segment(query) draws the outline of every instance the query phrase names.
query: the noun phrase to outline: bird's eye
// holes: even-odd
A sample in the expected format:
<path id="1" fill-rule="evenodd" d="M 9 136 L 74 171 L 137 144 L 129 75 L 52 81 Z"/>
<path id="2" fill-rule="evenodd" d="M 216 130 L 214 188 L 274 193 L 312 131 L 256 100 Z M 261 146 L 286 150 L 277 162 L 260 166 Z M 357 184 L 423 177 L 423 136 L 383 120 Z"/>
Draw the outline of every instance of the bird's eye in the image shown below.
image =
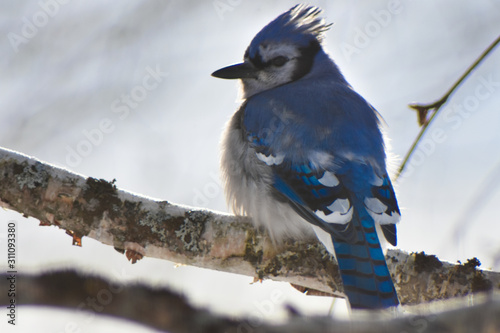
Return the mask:
<path id="1" fill-rule="evenodd" d="M 284 56 L 278 56 L 274 58 L 271 61 L 274 66 L 279 67 L 283 66 L 289 59 Z"/>

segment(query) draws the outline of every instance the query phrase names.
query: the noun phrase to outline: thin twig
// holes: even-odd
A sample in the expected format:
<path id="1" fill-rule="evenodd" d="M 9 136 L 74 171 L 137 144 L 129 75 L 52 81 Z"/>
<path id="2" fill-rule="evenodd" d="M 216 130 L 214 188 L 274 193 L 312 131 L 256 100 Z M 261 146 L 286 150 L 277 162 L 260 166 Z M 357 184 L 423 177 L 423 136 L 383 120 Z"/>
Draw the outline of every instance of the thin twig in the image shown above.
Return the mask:
<path id="1" fill-rule="evenodd" d="M 466 71 L 444 95 L 441 99 L 431 104 L 410 104 L 409 107 L 417 111 L 419 119 L 419 124 L 422 128 L 407 153 L 394 178 L 396 180 L 398 179 L 414 151 L 430 124 L 441 108 L 447 101 L 452 94 L 456 89 L 465 79 L 479 64 L 496 46 L 500 41 L 500 36 L 498 36 L 496 40 L 492 43 Z M 431 111 L 434 113 L 427 120 L 427 114 Z"/>

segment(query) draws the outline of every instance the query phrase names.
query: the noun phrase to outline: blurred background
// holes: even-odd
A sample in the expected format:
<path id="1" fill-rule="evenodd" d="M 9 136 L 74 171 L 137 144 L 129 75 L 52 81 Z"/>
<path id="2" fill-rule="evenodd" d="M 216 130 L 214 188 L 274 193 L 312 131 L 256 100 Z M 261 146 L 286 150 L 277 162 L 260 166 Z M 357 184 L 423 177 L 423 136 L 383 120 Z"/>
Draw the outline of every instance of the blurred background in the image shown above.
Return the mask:
<path id="1" fill-rule="evenodd" d="M 226 212 L 226 206 L 219 178 L 219 139 L 226 122 L 239 105 L 237 82 L 212 78 L 210 74 L 218 68 L 240 61 L 253 36 L 271 20 L 294 5 L 296 1 L 247 1 L 243 0 L 177 1 L 42 0 L 38 2 L 1 2 L 0 7 L 0 92 L 0 145 L 84 175 L 116 181 L 119 188 L 159 199 Z M 375 106 L 385 119 L 393 166 L 398 166 L 419 131 L 416 114 L 406 106 L 412 102 L 429 103 L 439 99 L 500 33 L 500 3 L 492 0 L 464 1 L 369 1 L 309 1 L 323 9 L 326 21 L 335 23 L 326 36 L 325 47 L 356 90 Z M 500 49 L 496 49 L 467 79 L 452 96 L 430 128 L 402 176 L 395 183 L 403 218 L 398 230 L 398 248 L 408 251 L 423 251 L 453 263 L 477 256 L 484 269 L 500 270 L 500 223 L 497 211 L 500 194 Z M 187 296 L 193 304 L 230 316 L 249 316 L 257 326 L 263 319 L 279 321 L 286 317 L 285 305 L 291 305 L 306 314 L 326 315 L 332 306 L 331 298 L 304 296 L 285 283 L 265 282 L 252 284 L 252 278 L 189 267 L 147 257 L 133 265 L 110 247 L 84 237 L 82 248 L 71 246 L 71 237 L 55 227 L 38 227 L 38 221 L 5 210 L 0 213 L 0 245 L 3 254 L 8 220 L 18 222 L 18 267 L 20 272 L 41 272 L 65 266 L 123 281 L 136 281 L 169 287 Z M 18 331 L 65 332 L 71 327 L 94 332 L 121 331 L 153 332 L 148 328 L 106 318 L 80 316 L 71 312 L 26 307 L 18 309 Z M 333 315 L 345 315 L 343 300 L 333 303 Z M 0 269 L 6 270 L 6 260 L 0 260 Z M 6 327 L 6 319 L 0 320 L 0 328 Z"/>

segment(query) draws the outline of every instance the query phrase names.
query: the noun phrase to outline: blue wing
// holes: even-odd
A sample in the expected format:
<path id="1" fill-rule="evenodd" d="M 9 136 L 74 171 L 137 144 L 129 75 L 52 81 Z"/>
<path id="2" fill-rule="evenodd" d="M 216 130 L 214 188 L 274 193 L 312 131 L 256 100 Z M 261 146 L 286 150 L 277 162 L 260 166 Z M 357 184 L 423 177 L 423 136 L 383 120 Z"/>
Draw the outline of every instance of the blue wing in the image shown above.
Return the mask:
<path id="1" fill-rule="evenodd" d="M 348 162 L 334 171 L 314 168 L 314 163 L 308 162 L 297 164 L 288 161 L 285 156 L 271 154 L 265 146 L 258 146 L 258 158 L 272 168 L 274 177 L 273 186 L 276 199 L 288 202 L 295 211 L 308 222 L 319 227 L 331 235 L 345 290 L 352 308 L 376 308 L 392 306 L 399 304 L 393 283 L 386 264 L 375 227 L 375 221 L 387 223 L 381 225 L 385 236 L 391 244 L 396 245 L 396 228 L 394 223 L 399 219 L 399 211 L 394 193 L 388 177 L 378 178 L 371 182 L 366 180 L 369 190 L 364 192 L 370 197 L 363 197 L 363 194 L 355 193 L 350 186 L 355 186 L 358 181 L 352 181 L 355 173 L 360 179 L 371 173 L 364 169 L 371 169 L 367 164 L 354 166 Z"/>
<path id="2" fill-rule="evenodd" d="M 264 140 L 260 139 L 253 134 L 249 134 L 248 139 L 252 142 L 258 158 L 273 168 L 274 181 L 273 186 L 277 198 L 288 201 L 292 208 L 307 221 L 342 239 L 351 240 L 355 237 L 349 221 L 352 217 L 352 204 L 354 193 L 358 196 L 363 196 L 363 205 L 374 220 L 380 223 L 387 241 L 393 245 L 397 244 L 395 223 L 399 221 L 400 213 L 395 194 L 389 178 L 385 173 L 381 178 L 375 174 L 373 168 L 368 165 L 344 160 L 336 160 L 331 169 L 318 168 L 318 163 L 312 159 L 293 164 L 283 153 L 273 153 L 271 148 L 265 144 Z"/>

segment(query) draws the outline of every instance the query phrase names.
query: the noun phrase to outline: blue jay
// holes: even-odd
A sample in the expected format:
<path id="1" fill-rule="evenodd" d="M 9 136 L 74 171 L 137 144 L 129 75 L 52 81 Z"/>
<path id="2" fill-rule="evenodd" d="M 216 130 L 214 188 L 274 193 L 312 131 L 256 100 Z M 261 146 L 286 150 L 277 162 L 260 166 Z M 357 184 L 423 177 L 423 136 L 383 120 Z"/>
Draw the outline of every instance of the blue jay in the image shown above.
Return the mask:
<path id="1" fill-rule="evenodd" d="M 217 70 L 211 75 L 225 79 L 242 79 L 243 103 L 228 123 L 222 142 L 222 155 L 221 166 L 228 201 L 237 215 L 250 215 L 257 226 L 265 225 L 274 241 L 286 238 L 302 238 L 315 232 L 318 238 L 337 259 L 346 296 L 352 308 L 376 309 L 399 305 L 397 294 L 386 264 L 378 232 L 392 245 L 396 245 L 396 223 L 401 218 L 393 188 L 386 170 L 386 158 L 383 139 L 379 126 L 379 116 L 375 109 L 349 85 L 336 65 L 322 49 L 322 35 L 329 27 L 319 15 L 322 11 L 316 7 L 297 5 L 281 15 L 262 29 L 254 38 L 244 54 L 244 62 Z"/>

